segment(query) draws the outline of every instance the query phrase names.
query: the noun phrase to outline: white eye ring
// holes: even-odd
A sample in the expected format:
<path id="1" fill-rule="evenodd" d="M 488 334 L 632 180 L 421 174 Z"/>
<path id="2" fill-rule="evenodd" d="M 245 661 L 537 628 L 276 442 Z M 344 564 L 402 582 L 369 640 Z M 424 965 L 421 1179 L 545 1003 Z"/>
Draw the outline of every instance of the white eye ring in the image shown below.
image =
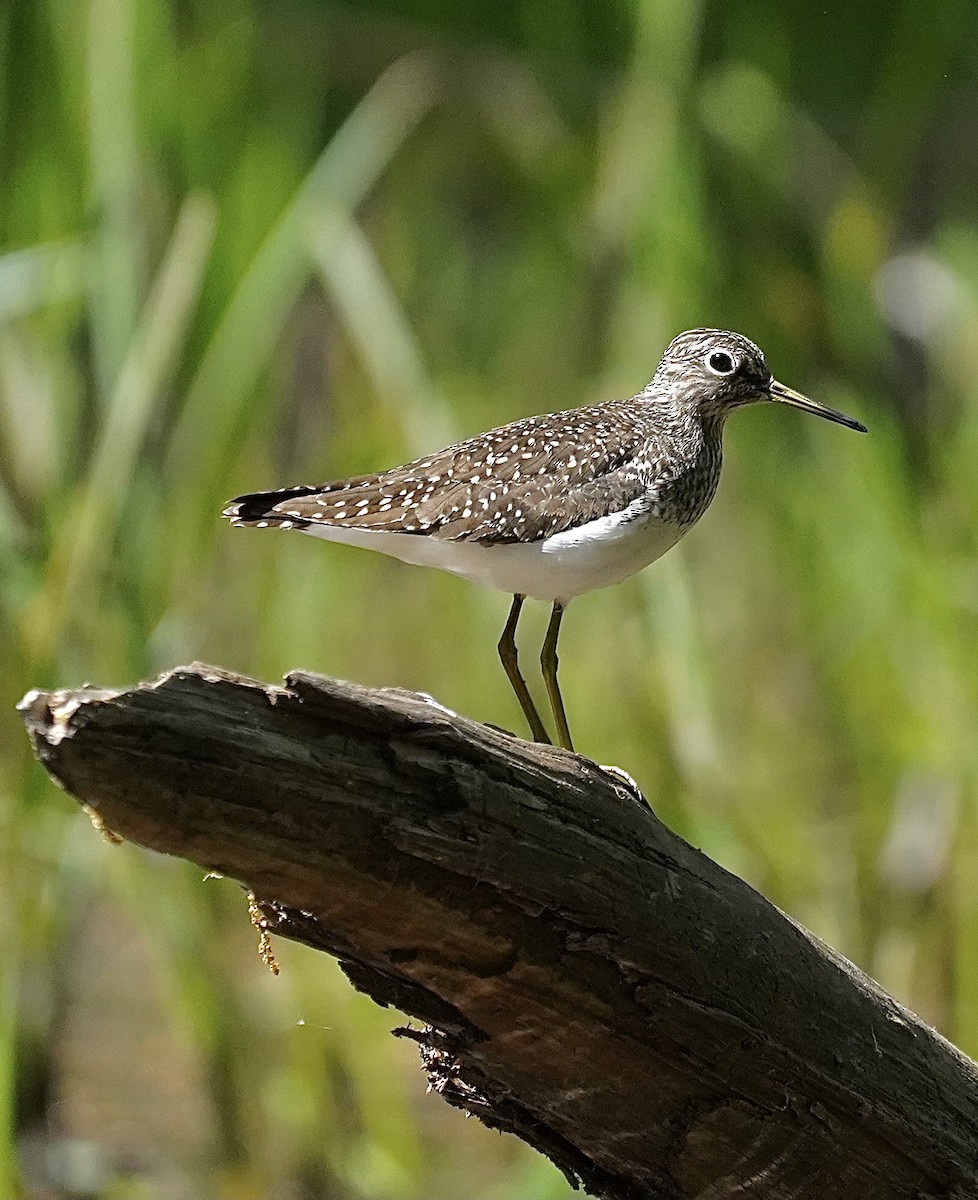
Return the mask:
<path id="1" fill-rule="evenodd" d="M 704 364 L 711 373 L 721 377 L 728 377 L 736 373 L 740 366 L 739 358 L 724 350 L 714 350 L 707 354 L 704 360 Z"/>

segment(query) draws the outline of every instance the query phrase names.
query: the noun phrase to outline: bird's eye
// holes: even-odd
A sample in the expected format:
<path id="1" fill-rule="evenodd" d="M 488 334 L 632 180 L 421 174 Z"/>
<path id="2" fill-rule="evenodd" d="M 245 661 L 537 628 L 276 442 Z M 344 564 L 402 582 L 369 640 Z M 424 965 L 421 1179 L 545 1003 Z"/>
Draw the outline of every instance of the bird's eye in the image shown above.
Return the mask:
<path id="1" fill-rule="evenodd" d="M 728 376 L 734 373 L 737 368 L 738 364 L 734 358 L 728 353 L 724 351 L 714 351 L 707 357 L 707 366 L 713 373 L 723 376 Z"/>

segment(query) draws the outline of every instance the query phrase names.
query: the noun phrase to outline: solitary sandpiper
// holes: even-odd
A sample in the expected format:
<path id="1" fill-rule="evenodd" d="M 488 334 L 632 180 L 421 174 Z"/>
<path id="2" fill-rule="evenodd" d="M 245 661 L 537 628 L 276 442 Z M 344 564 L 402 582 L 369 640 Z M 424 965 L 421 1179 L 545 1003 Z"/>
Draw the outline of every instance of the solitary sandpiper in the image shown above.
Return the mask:
<path id="1" fill-rule="evenodd" d="M 514 594 L 513 603 L 497 650 L 536 741 L 551 742 L 518 667 L 515 633 L 524 597 L 550 601 L 552 614 L 540 659 L 560 745 L 574 749 L 557 680 L 557 642 L 563 610 L 572 597 L 619 582 L 654 561 L 676 544 L 710 506 L 720 476 L 722 425 L 732 410 L 761 401 L 780 401 L 865 433 L 864 425 L 775 381 L 759 348 L 745 337 L 725 330 L 697 329 L 679 334 L 669 345 L 650 383 L 632 399 L 525 418 L 388 471 L 321 484 L 255 493 L 236 498 L 223 512 L 234 525 L 295 529 L 322 538 L 377 550 L 406 562 L 437 567 Z"/>

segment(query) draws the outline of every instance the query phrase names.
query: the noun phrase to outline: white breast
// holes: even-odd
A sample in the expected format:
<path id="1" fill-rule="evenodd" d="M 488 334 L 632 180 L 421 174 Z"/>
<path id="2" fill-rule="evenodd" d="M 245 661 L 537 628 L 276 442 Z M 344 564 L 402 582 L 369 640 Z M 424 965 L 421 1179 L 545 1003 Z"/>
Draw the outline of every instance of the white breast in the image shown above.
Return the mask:
<path id="1" fill-rule="evenodd" d="M 409 563 L 436 567 L 513 594 L 520 594 L 547 601 L 566 601 L 578 595 L 616 583 L 650 564 L 676 544 L 685 531 L 678 525 L 649 515 L 641 501 L 634 502 L 629 508 L 548 538 L 530 543 L 511 543 L 487 546 L 472 542 L 440 540 L 420 534 L 395 533 L 316 523 L 302 531 L 313 536 L 378 551 Z"/>

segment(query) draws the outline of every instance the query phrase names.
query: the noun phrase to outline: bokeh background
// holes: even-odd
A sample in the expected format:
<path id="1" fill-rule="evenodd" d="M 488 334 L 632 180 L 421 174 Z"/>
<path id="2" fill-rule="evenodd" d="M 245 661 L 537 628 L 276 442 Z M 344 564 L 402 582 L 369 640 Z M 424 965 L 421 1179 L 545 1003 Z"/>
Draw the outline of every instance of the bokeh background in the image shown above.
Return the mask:
<path id="1" fill-rule="evenodd" d="M 13 706 L 28 687 L 130 683 L 196 657 L 273 681 L 299 665 L 371 684 L 423 689 L 461 712 L 519 730 L 522 720 L 494 654 L 509 600 L 452 578 L 291 534 L 232 530 L 218 516 L 229 495 L 389 466 L 511 418 L 636 392 L 675 331 L 703 323 L 739 329 L 761 343 L 778 378 L 866 421 L 868 438 L 779 407 L 739 413 L 727 427 L 725 472 L 714 508 L 682 545 L 639 578 L 574 602 L 562 635 L 562 684 L 581 751 L 631 771 L 665 821 L 849 956 L 969 1053 L 978 1054 L 978 224 L 978 25 L 972 0 L 770 5 L 759 0 L 506 0 L 480 5 L 431 0 L 4 0 L 0 15 L 0 1195 L 151 1200 L 550 1199 L 569 1189 L 543 1159 L 427 1097 L 413 1048 L 388 1036 L 400 1018 L 355 995 L 329 959 L 280 943 L 278 979 L 260 964 L 241 891 L 184 864 L 105 844 L 34 763 Z M 538 605 L 525 618 L 526 649 L 539 645 L 547 613 Z"/>

